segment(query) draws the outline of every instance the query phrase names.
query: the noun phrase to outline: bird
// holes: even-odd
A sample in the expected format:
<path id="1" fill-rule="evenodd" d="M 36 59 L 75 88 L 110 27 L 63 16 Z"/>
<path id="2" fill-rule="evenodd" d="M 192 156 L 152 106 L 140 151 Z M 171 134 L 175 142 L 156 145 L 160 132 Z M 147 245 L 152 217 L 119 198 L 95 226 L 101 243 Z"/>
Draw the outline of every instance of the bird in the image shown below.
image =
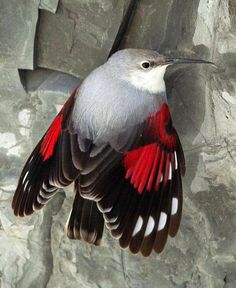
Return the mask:
<path id="1" fill-rule="evenodd" d="M 183 200 L 182 177 L 185 173 L 185 162 L 183 149 L 176 130 L 173 125 L 167 98 L 164 77 L 167 67 L 179 64 L 214 64 L 211 62 L 199 59 L 173 58 L 162 55 L 155 50 L 127 48 L 117 51 L 105 63 L 94 70 L 74 90 L 27 160 L 20 176 L 12 202 L 12 207 L 15 215 L 23 217 L 29 215 L 43 207 L 51 200 L 58 190 L 73 183 L 74 187 L 74 198 L 73 205 L 66 224 L 66 234 L 71 239 L 80 239 L 97 246 L 101 244 L 105 225 L 122 249 L 128 248 L 132 254 L 140 253 L 147 258 L 153 251 L 160 253 L 164 248 L 169 234 L 173 238 L 178 232 L 181 220 Z"/>

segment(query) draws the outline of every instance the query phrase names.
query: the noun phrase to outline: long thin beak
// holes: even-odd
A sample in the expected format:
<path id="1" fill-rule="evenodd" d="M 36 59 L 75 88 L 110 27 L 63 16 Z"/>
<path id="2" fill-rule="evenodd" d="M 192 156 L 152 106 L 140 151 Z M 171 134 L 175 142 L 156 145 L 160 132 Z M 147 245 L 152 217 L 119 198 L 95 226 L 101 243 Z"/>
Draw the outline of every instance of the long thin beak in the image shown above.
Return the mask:
<path id="1" fill-rule="evenodd" d="M 164 65 L 167 64 L 210 64 L 216 66 L 213 62 L 207 61 L 201 59 L 197 59 L 181 58 L 166 58 L 166 60 L 164 64 Z"/>

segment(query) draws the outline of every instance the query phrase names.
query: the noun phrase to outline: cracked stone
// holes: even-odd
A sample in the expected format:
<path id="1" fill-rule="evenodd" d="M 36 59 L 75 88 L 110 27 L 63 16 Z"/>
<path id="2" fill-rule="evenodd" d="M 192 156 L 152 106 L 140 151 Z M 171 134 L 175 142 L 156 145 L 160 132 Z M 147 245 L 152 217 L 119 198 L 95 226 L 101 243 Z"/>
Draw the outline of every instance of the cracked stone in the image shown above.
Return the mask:
<path id="1" fill-rule="evenodd" d="M 111 48 L 123 16 L 125 10 L 127 6 L 127 1 L 122 0 L 116 1 L 106 1 L 108 0 L 87 2 L 88 1 L 75 1 L 61 0 L 56 14 L 54 15 L 43 10 L 39 22 L 38 63 L 40 67 L 53 69 L 69 73 L 81 78 L 85 77 L 89 72 L 97 66 L 103 63 L 107 57 Z M 57 53 L 55 53 L 55 47 L 57 47 Z"/>
<path id="2" fill-rule="evenodd" d="M 94 68 L 106 59 L 128 2 L 106 0 L 96 1 L 61 0 L 55 13 L 57 1 L 41 1 L 41 7 L 52 7 L 47 11 L 41 10 L 37 37 L 38 41 L 35 62 L 41 67 L 33 71 L 16 71 L 21 68 L 32 69 L 35 26 L 37 22 L 39 1 L 28 1 L 26 6 L 23 0 L 6 1 L 2 0 L 0 23 L 0 98 L 0 135 L 7 136 L 8 142 L 3 136 L 0 140 L 4 147 L 0 148 L 0 251 L 0 282 L 3 287 L 16 287 L 20 288 L 37 287 L 56 287 L 87 288 L 96 287 L 180 288 L 221 287 L 232 288 L 236 286 L 236 230 L 236 193 L 236 151 L 236 95 L 236 56 L 236 0 L 210 0 L 168 1 L 141 0 L 123 42 L 124 47 L 153 48 L 164 54 L 187 57 L 197 57 L 211 60 L 217 64 L 217 68 L 207 67 L 188 67 L 176 69 L 168 68 L 166 79 L 169 103 L 174 123 L 184 146 L 187 171 L 183 180 L 184 190 L 184 202 L 181 226 L 177 237 L 170 239 L 161 255 L 152 254 L 148 260 L 120 249 L 116 240 L 106 233 L 101 247 L 94 247 L 82 242 L 69 240 L 63 231 L 72 204 L 73 194 L 70 187 L 64 192 L 60 191 L 43 210 L 23 219 L 14 217 L 11 208 L 11 200 L 23 165 L 29 154 L 76 85 Z"/>

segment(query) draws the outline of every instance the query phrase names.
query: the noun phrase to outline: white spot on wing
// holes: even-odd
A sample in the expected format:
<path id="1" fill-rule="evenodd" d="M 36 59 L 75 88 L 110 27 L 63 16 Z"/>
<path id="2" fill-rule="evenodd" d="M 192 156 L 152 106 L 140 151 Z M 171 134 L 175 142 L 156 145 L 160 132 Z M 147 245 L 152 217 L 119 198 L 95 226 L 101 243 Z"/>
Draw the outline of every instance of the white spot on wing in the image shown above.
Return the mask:
<path id="1" fill-rule="evenodd" d="M 174 151 L 175 159 L 175 170 L 179 169 L 178 168 L 178 164 L 176 151 Z"/>
<path id="2" fill-rule="evenodd" d="M 23 179 L 22 183 L 24 183 L 29 173 L 29 171 L 27 171 Z"/>
<path id="3" fill-rule="evenodd" d="M 178 199 L 174 197 L 175 198 L 172 198 L 171 214 L 172 215 L 176 214 L 178 209 Z"/>
<path id="4" fill-rule="evenodd" d="M 148 222 L 147 225 L 145 232 L 144 238 L 145 237 L 151 234 L 151 232 L 152 232 L 155 225 L 155 222 L 152 216 L 149 216 Z"/>
<path id="5" fill-rule="evenodd" d="M 143 220 L 141 216 L 139 216 L 137 221 L 133 232 L 132 237 L 136 235 L 141 229 L 143 224 Z"/>
<path id="6" fill-rule="evenodd" d="M 165 226 L 166 224 L 167 218 L 167 214 L 165 212 L 161 212 L 158 226 L 158 231 L 162 230 Z"/>
<path id="7" fill-rule="evenodd" d="M 172 166 L 170 162 L 169 169 L 169 174 L 168 179 L 171 180 L 172 178 Z"/>
<path id="8" fill-rule="evenodd" d="M 23 191 L 25 192 L 27 186 L 29 182 L 29 181 L 28 179 L 24 185 L 24 187 Z M 31 188 L 28 188 L 28 192 L 30 189 Z"/>

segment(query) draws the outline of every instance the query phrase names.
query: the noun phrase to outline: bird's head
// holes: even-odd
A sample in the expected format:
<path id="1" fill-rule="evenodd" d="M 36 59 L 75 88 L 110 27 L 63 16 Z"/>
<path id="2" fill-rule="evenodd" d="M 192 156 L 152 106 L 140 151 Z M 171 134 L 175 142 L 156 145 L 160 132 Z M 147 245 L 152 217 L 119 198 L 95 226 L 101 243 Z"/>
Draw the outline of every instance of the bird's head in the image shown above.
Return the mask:
<path id="1" fill-rule="evenodd" d="M 213 64 L 212 62 L 206 61 L 199 59 L 175 58 L 171 58 L 164 56 L 153 50 L 135 49 L 123 49 L 113 54 L 109 59 L 107 63 L 110 66 L 117 72 L 122 79 L 129 82 L 138 89 L 146 90 L 150 93 L 161 93 L 165 92 L 165 87 L 164 76 L 167 67 L 171 65 L 182 64 Z"/>

